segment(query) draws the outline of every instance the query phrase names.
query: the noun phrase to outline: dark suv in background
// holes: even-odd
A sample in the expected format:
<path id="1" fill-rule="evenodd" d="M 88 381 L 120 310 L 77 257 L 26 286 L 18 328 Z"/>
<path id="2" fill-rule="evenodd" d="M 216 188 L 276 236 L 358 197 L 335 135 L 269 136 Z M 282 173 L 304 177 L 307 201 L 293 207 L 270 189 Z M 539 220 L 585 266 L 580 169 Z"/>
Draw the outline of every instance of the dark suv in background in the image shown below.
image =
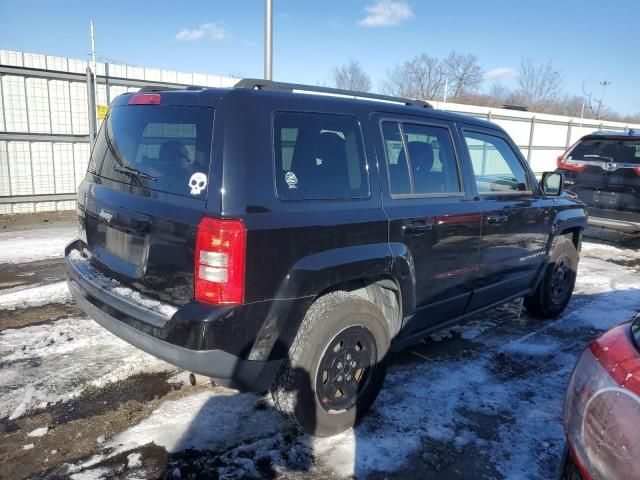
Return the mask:
<path id="1" fill-rule="evenodd" d="M 69 288 L 80 307 L 107 329 L 136 346 L 167 361 L 231 387 L 261 391 L 271 388 L 276 405 L 308 433 L 327 436 L 352 426 L 373 403 L 383 383 L 387 352 L 421 341 L 425 335 L 480 311 L 522 296 L 530 312 L 543 318 L 558 315 L 568 303 L 575 283 L 581 234 L 586 225 L 584 207 L 562 192 L 562 175 L 547 172 L 539 185 L 517 147 L 502 129 L 488 122 L 434 110 L 426 102 L 297 85 L 245 80 L 232 89 L 166 90 L 123 95 L 116 98 L 100 130 L 78 198 L 79 239 L 65 249 Z"/>
<path id="2" fill-rule="evenodd" d="M 558 171 L 564 173 L 566 189 L 572 192 L 589 207 L 589 225 L 629 233 L 640 233 L 640 131 L 629 130 L 629 132 L 597 131 L 582 138 L 557 159 Z"/>

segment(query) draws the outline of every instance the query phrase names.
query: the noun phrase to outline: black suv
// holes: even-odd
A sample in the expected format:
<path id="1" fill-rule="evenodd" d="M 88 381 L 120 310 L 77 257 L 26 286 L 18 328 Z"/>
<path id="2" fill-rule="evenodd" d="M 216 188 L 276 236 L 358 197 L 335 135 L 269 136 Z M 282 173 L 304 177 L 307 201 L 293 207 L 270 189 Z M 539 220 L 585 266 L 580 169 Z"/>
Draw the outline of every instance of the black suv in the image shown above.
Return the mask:
<path id="1" fill-rule="evenodd" d="M 558 171 L 565 175 L 565 188 L 573 193 L 589 207 L 589 225 L 627 233 L 640 233 L 640 131 L 631 130 L 628 132 L 598 131 L 583 137 L 557 159 Z"/>
<path id="2" fill-rule="evenodd" d="M 88 172 L 78 191 L 80 238 L 65 249 L 68 285 L 79 306 L 104 327 L 134 345 L 169 362 L 235 388 L 262 391 L 271 388 L 276 407 L 292 417 L 300 428 L 315 435 L 330 435 L 352 426 L 374 401 L 384 379 L 387 352 L 418 342 L 427 334 L 484 309 L 524 296 L 529 310 L 542 318 L 558 315 L 568 303 L 575 283 L 581 234 L 586 225 L 584 206 L 562 193 L 562 175 L 548 172 L 539 185 L 518 149 L 504 131 L 492 123 L 433 110 L 426 102 L 246 79 L 231 89 L 170 90 L 125 94 L 116 98 L 94 144 Z"/>

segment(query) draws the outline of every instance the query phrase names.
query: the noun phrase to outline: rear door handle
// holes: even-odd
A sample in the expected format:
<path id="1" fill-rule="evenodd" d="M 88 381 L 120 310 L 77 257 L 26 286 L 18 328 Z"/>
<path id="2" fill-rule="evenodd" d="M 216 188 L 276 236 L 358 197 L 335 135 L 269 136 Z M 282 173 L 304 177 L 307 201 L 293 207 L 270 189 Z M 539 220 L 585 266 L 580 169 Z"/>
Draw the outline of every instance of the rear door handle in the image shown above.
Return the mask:
<path id="1" fill-rule="evenodd" d="M 421 235 L 433 229 L 433 224 L 422 221 L 412 221 L 402 226 L 403 233 L 413 235 Z"/>
<path id="2" fill-rule="evenodd" d="M 496 225 L 506 223 L 509 219 L 509 217 L 505 215 L 493 215 L 487 217 L 487 223 L 489 224 Z"/>

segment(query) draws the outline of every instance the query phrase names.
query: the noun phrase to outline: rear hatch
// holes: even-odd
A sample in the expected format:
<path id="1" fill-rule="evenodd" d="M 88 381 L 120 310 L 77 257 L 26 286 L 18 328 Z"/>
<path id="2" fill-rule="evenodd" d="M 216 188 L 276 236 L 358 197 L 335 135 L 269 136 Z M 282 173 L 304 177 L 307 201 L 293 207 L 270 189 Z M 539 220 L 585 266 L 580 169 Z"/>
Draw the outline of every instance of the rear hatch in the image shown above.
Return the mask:
<path id="1" fill-rule="evenodd" d="M 194 251 L 198 224 L 205 212 L 208 192 L 214 108 L 175 104 L 176 93 L 172 93 L 174 101 L 167 106 L 159 94 L 129 95 L 112 107 L 100 130 L 92 155 L 85 188 L 81 189 L 79 201 L 84 207 L 83 225 L 86 230 L 86 242 L 94 265 L 121 283 L 147 296 L 179 306 L 193 300 Z"/>
<path id="2" fill-rule="evenodd" d="M 594 135 L 583 138 L 571 149 L 559 159 L 558 166 L 565 171 L 567 188 L 577 194 L 580 200 L 589 206 L 598 209 L 613 210 L 623 212 L 640 212 L 640 137 L 629 135 L 614 136 L 610 135 L 604 136 Z"/>

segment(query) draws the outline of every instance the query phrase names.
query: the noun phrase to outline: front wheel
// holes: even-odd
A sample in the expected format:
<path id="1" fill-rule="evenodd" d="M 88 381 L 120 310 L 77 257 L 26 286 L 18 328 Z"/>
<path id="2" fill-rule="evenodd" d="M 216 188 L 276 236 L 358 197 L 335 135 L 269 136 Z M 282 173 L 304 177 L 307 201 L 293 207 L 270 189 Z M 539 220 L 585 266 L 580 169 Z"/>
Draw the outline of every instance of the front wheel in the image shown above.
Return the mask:
<path id="1" fill-rule="evenodd" d="M 369 409 L 378 395 L 386 373 L 385 358 L 389 349 L 390 340 L 386 321 L 380 310 L 373 303 L 346 292 L 333 292 L 318 299 L 309 309 L 291 346 L 288 360 L 280 371 L 272 388 L 272 394 L 276 408 L 287 415 L 306 433 L 322 437 L 336 434 L 355 425 Z"/>
<path id="2" fill-rule="evenodd" d="M 562 236 L 556 239 L 553 248 L 550 261 L 546 268 L 543 278 L 534 293 L 524 299 L 524 305 L 532 315 L 542 318 L 554 318 L 561 314 L 566 307 L 570 300 L 575 286 L 579 256 L 575 245 L 569 238 Z"/>

